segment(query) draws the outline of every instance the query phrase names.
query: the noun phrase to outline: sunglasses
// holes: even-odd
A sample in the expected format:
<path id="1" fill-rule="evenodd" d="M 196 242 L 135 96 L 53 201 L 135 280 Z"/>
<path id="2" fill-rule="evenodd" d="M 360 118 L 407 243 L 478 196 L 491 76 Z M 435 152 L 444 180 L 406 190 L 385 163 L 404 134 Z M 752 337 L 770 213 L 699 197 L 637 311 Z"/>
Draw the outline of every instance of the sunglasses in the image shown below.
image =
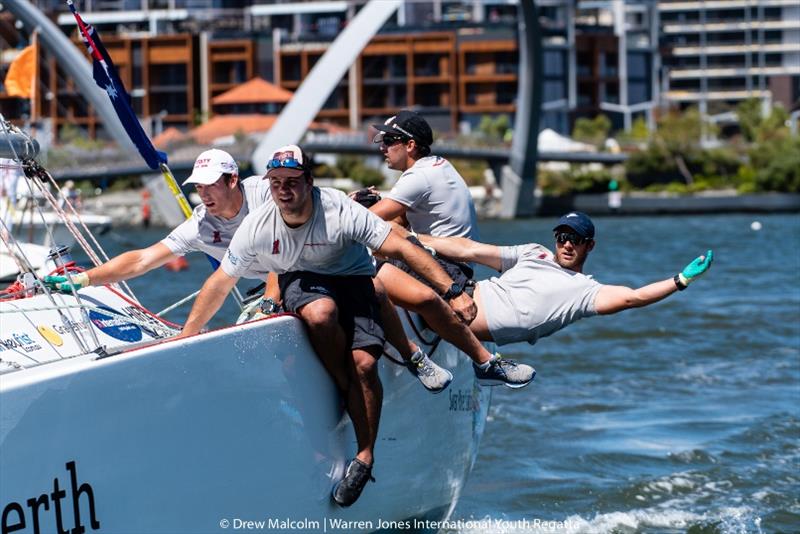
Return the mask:
<path id="1" fill-rule="evenodd" d="M 285 168 L 298 169 L 303 170 L 304 168 L 302 164 L 297 160 L 293 158 L 285 158 L 283 159 L 272 159 L 267 162 L 267 169 Z"/>
<path id="2" fill-rule="evenodd" d="M 581 245 L 591 240 L 591 238 L 583 237 L 576 233 L 572 232 L 559 232 L 555 234 L 556 242 L 562 245 L 569 241 L 574 245 L 577 246 Z"/>
<path id="3" fill-rule="evenodd" d="M 389 147 L 399 143 L 406 143 L 409 139 L 408 137 L 401 135 L 396 135 L 390 134 L 380 133 L 375 136 L 374 141 L 376 143 L 381 143 L 385 146 Z"/>

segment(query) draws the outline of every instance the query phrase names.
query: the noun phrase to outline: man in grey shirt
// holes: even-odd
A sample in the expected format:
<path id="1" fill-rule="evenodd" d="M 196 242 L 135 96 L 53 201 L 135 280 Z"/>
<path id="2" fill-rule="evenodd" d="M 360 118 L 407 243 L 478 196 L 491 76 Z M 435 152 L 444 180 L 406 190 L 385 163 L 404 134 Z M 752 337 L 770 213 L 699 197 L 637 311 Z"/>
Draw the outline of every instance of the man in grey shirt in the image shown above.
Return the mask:
<path id="1" fill-rule="evenodd" d="M 477 231 L 475 209 L 468 189 L 462 177 L 446 159 L 430 154 L 433 135 L 430 126 L 422 116 L 410 110 L 402 110 L 381 124 L 372 125 L 379 132 L 372 141 L 378 143 L 389 168 L 403 172 L 394 189 L 369 208 L 386 221 L 407 222 L 411 231 L 440 236 L 476 237 Z M 491 385 L 502 384 L 514 388 L 523 387 L 532 381 L 535 375 L 534 368 L 489 352 L 470 331 L 469 324 L 475 316 L 456 316 L 448 309 L 447 302 L 463 293 L 472 274 L 470 267 L 445 260 L 440 262 L 456 283 L 444 293 L 438 292 L 423 280 L 413 276 L 407 266 L 395 261 L 383 262 L 378 268 L 378 278 L 392 302 L 419 314 L 436 333 L 468 355 L 473 361 L 475 374 L 483 384 Z M 386 327 L 396 339 L 401 336 L 401 328 L 398 321 L 386 315 Z M 426 356 L 418 363 L 423 369 L 431 367 Z M 437 368 L 430 370 L 444 376 L 450 372 Z"/>
<path id="2" fill-rule="evenodd" d="M 685 288 L 695 279 L 707 271 L 713 259 L 712 251 L 695 259 L 675 276 L 637 289 L 621 286 L 603 285 L 583 273 L 583 267 L 589 253 L 595 247 L 595 228 L 589 217 L 581 212 L 571 212 L 561 217 L 554 229 L 556 254 L 539 244 L 531 244 L 503 247 L 480 243 L 464 238 L 441 238 L 421 236 L 423 243 L 434 248 L 438 254 L 464 261 L 474 261 L 501 271 L 501 276 L 478 282 L 474 295 L 479 312 L 469 328 L 480 339 L 503 344 L 526 341 L 534 345 L 539 338 L 548 336 L 577 320 L 598 314 L 612 314 L 630 308 L 647 306 Z"/>
<path id="3" fill-rule="evenodd" d="M 444 294 L 452 285 L 452 280 L 431 256 L 401 237 L 385 222 L 339 191 L 314 187 L 310 163 L 301 149 L 294 144 L 277 149 L 269 163 L 267 175 L 273 200 L 250 213 L 238 229 L 219 268 L 205 283 L 186 322 L 181 337 L 196 334 L 216 312 L 240 276 L 249 270 L 261 273 L 277 272 L 284 308 L 298 314 L 307 325 L 311 344 L 342 393 L 355 430 L 358 449 L 356 456 L 347 466 L 344 477 L 334 488 L 332 499 L 341 506 L 350 506 L 357 500 L 371 475 L 382 397 L 382 391 L 377 369 L 377 360 L 382 353 L 384 338 L 379 309 L 372 282 L 375 269 L 367 247 L 383 255 L 402 259 Z M 460 313 L 474 307 L 471 298 L 464 294 L 453 298 L 449 304 Z"/>
<path id="4" fill-rule="evenodd" d="M 195 207 L 191 216 L 172 231 L 167 237 L 150 247 L 126 252 L 97 267 L 81 273 L 71 274 L 72 283 L 63 276 L 48 276 L 44 281 L 53 285 L 58 289 L 80 288 L 92 285 L 98 286 L 127 280 L 144 274 L 192 251 L 202 251 L 219 263 L 239 225 L 253 208 L 271 200 L 268 182 L 260 176 L 253 176 L 243 181 L 239 180 L 238 167 L 232 156 L 223 150 L 211 149 L 200 154 L 195 162 L 192 173 L 182 184 L 194 184 L 202 203 Z M 250 272 L 242 275 L 250 278 L 258 278 L 258 274 Z"/>

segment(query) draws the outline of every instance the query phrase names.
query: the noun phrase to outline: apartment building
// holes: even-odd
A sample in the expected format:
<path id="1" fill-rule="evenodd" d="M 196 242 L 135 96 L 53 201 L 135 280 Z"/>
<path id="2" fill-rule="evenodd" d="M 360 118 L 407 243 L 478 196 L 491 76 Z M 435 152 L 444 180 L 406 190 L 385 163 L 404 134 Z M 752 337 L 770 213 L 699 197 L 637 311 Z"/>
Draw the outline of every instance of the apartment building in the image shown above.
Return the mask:
<path id="1" fill-rule="evenodd" d="M 294 92 L 336 36 L 363 5 L 361 0 L 272 2 L 260 4 L 247 0 L 84 0 L 77 3 L 85 19 L 99 30 L 131 94 L 136 113 L 156 131 L 171 125 L 186 130 L 212 114 L 212 98 L 256 75 Z M 455 132 L 476 128 L 484 115 L 514 114 L 516 107 L 519 55 L 517 39 L 517 3 L 507 0 L 406 2 L 368 45 L 338 85 L 315 120 L 360 128 L 403 107 L 414 107 L 424 112 L 438 131 Z M 542 71 L 543 97 L 542 125 L 568 134 L 576 118 L 605 112 L 620 129 L 640 115 L 650 119 L 659 100 L 658 13 L 655 0 L 541 0 L 538 4 L 543 45 Z M 67 122 L 85 129 L 91 136 L 103 132 L 90 107 L 43 50 L 38 112 L 41 117 L 52 120 L 56 132 Z M 42 9 L 51 13 L 66 32 L 75 32 L 72 17 L 58 0 L 33 0 Z M 0 106 L 15 112 L 0 91 Z"/>
<path id="2" fill-rule="evenodd" d="M 667 104 L 682 107 L 697 106 L 705 113 L 715 115 L 731 110 L 741 101 L 753 97 L 783 104 L 788 109 L 800 96 L 800 4 L 795 0 L 708 0 L 704 1 L 660 0 L 658 4 L 663 62 L 664 99 Z"/>

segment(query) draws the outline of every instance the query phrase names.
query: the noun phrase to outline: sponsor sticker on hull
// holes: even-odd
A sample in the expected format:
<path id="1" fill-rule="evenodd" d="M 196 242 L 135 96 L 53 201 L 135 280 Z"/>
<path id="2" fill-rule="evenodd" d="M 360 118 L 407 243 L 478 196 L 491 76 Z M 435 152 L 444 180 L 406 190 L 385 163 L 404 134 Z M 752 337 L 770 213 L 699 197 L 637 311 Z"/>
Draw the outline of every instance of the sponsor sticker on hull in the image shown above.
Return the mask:
<path id="1" fill-rule="evenodd" d="M 129 342 L 137 342 L 142 340 L 143 334 L 141 328 L 137 325 L 129 322 L 115 311 L 105 306 L 98 307 L 103 310 L 107 310 L 109 313 L 103 313 L 95 309 L 89 310 L 89 318 L 91 323 L 99 330 L 109 336 L 122 341 Z"/>

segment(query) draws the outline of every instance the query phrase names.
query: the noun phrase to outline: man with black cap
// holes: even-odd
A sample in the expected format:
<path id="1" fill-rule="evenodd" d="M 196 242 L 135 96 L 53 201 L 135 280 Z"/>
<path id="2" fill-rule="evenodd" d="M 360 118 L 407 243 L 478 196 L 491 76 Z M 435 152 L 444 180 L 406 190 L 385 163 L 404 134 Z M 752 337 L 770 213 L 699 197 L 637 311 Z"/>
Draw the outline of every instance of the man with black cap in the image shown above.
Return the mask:
<path id="1" fill-rule="evenodd" d="M 647 306 L 683 289 L 709 269 L 713 258 L 712 250 L 694 260 L 675 276 L 637 289 L 621 286 L 603 285 L 581 272 L 590 251 L 594 248 L 595 227 L 590 218 L 582 212 L 570 212 L 561 217 L 554 228 L 555 254 L 543 246 L 535 243 L 501 247 L 480 243 L 464 238 L 440 238 L 420 236 L 422 242 L 435 249 L 438 254 L 462 261 L 474 261 L 501 271 L 501 276 L 478 282 L 473 296 L 479 311 L 470 328 L 480 340 L 493 341 L 500 345 L 524 341 L 534 345 L 539 338 L 548 336 L 581 318 L 601 314 L 612 314 L 630 308 Z"/>
<path id="2" fill-rule="evenodd" d="M 376 363 L 383 350 L 384 337 L 378 303 L 374 291 L 372 278 L 376 268 L 366 246 L 385 256 L 402 259 L 444 294 L 452 285 L 452 280 L 430 255 L 401 237 L 384 221 L 336 189 L 314 187 L 310 163 L 299 146 L 290 145 L 277 149 L 268 163 L 267 175 L 273 200 L 250 213 L 237 230 L 219 268 L 205 283 L 186 322 L 181 337 L 196 334 L 216 312 L 242 273 L 252 270 L 264 274 L 277 273 L 284 308 L 299 315 L 307 325 L 311 344 L 342 393 L 355 431 L 358 450 L 355 458 L 348 463 L 344 477 L 333 489 L 333 500 L 341 506 L 350 506 L 357 500 L 371 475 L 382 400 L 382 390 Z M 453 308 L 472 307 L 472 301 L 466 294 L 453 300 Z"/>
<path id="3" fill-rule="evenodd" d="M 408 221 L 409 228 L 415 232 L 437 236 L 477 237 L 476 213 L 471 196 L 464 180 L 454 167 L 445 159 L 431 154 L 433 135 L 430 126 L 422 116 L 410 110 L 401 110 L 398 114 L 388 119 L 382 124 L 372 125 L 378 132 L 373 141 L 379 145 L 389 168 L 403 173 L 390 191 L 369 209 L 385 220 L 393 220 L 401 216 Z"/>
<path id="4" fill-rule="evenodd" d="M 47 276 L 43 281 L 59 289 L 69 291 L 73 285 L 76 289 L 92 285 L 97 286 L 124 281 L 144 274 L 192 251 L 202 251 L 217 262 L 221 260 L 235 232 L 248 213 L 257 206 L 271 200 L 268 182 L 261 176 L 253 176 L 243 180 L 239 180 L 238 167 L 231 154 L 219 149 L 209 149 L 200 154 L 195 161 L 192 173 L 182 184 L 194 184 L 202 203 L 195 207 L 191 216 L 172 231 L 167 237 L 149 247 L 126 252 L 93 269 L 71 275 L 72 283 L 63 276 Z M 256 273 L 244 273 L 247 278 L 260 278 Z"/>
<path id="5" fill-rule="evenodd" d="M 476 213 L 471 196 L 464 180 L 452 165 L 442 157 L 430 155 L 433 134 L 427 120 L 411 110 L 402 110 L 381 124 L 372 125 L 378 132 L 373 141 L 378 143 L 390 169 L 403 171 L 392 190 L 369 209 L 386 221 L 404 221 L 412 232 L 437 236 L 477 237 Z M 489 352 L 470 331 L 468 325 L 474 318 L 474 310 L 468 315 L 454 315 L 446 305 L 463 294 L 472 275 L 471 267 L 446 260 L 439 262 L 455 282 L 446 292 L 440 292 L 415 275 L 400 261 L 391 261 L 379 263 L 377 276 L 393 303 L 419 314 L 436 333 L 468 355 L 473 360 L 474 370 L 481 383 L 488 385 L 504 384 L 512 388 L 524 387 L 536 376 L 533 368 Z M 418 365 L 420 371 L 444 375 L 450 373 L 433 367 L 428 357 L 420 352 L 421 358 L 416 362 L 413 357 L 408 366 Z M 387 327 L 399 337 L 399 325 L 388 323 Z"/>

